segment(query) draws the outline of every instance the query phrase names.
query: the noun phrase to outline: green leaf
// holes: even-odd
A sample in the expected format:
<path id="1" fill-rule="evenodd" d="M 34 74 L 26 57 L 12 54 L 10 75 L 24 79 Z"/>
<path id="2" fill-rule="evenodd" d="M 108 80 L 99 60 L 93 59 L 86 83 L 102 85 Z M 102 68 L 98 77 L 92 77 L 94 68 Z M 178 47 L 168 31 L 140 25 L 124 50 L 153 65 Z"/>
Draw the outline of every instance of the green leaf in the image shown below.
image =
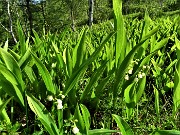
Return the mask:
<path id="1" fill-rule="evenodd" d="M 88 132 L 88 131 L 90 128 L 90 122 L 91 120 L 90 119 L 91 117 L 89 112 L 85 105 L 81 104 L 80 105 L 80 106 L 83 118 L 85 124 L 86 132 L 87 134 Z"/>
<path id="2" fill-rule="evenodd" d="M 33 112 L 37 115 L 38 118 L 41 122 L 50 135 L 59 135 L 59 132 L 55 122 L 50 114 L 42 103 L 29 93 L 27 93 L 27 99 L 29 106 Z"/>
<path id="3" fill-rule="evenodd" d="M 176 38 L 175 37 L 175 41 L 177 49 L 176 51 L 177 55 L 177 59 L 178 59 L 177 63 L 175 67 L 175 72 L 174 85 L 173 100 L 174 107 L 173 112 L 174 116 L 175 114 L 178 110 L 180 107 L 180 41 Z"/>
<path id="4" fill-rule="evenodd" d="M 5 92 L 11 96 L 15 96 L 14 97 L 22 106 L 24 106 L 24 102 L 22 90 L 20 86 L 18 81 L 12 72 L 7 69 L 4 65 L 0 64 L 0 70 L 1 68 L 0 73 L 1 73 L 0 76 L 0 83 L 1 81 L 0 85 Z"/>
<path id="5" fill-rule="evenodd" d="M 157 89 L 156 89 L 154 85 L 154 89 L 155 101 L 155 107 L 156 113 L 158 117 L 160 116 L 159 103 L 159 93 Z"/>
<path id="6" fill-rule="evenodd" d="M 21 90 L 22 93 L 24 90 L 24 86 L 25 88 L 24 83 L 22 79 L 22 74 L 19 66 L 17 62 L 12 55 L 4 50 L 5 49 L 0 48 L 0 53 L 4 61 L 7 68 L 8 69 L 12 72 L 18 81 L 18 85 L 19 83 L 21 87 L 20 91 Z"/>
<path id="7" fill-rule="evenodd" d="M 137 104 L 143 94 L 145 89 L 146 83 L 146 76 L 144 77 L 138 81 L 138 82 L 136 90 L 136 102 Z"/>
<path id="8" fill-rule="evenodd" d="M 128 54 L 123 61 L 120 66 L 116 71 L 116 75 L 115 80 L 113 91 L 113 101 L 114 99 L 113 103 L 115 106 L 116 100 L 118 98 L 116 98 L 118 94 L 116 93 L 121 89 L 124 79 L 125 75 L 131 62 L 132 61 L 134 56 L 136 52 L 143 43 L 150 37 L 158 31 L 158 27 L 156 27 L 156 28 L 152 30 L 145 36 L 144 37 L 140 42 L 140 43 L 137 44 Z"/>
<path id="9" fill-rule="evenodd" d="M 0 113 L 2 113 L 2 110 L 5 109 L 6 105 L 11 101 L 12 98 L 13 100 L 13 97 L 10 97 L 9 99 L 4 102 L 3 102 L 2 106 L 0 103 Z M 1 99 L 0 98 L 0 100 L 1 100 Z"/>
<path id="10" fill-rule="evenodd" d="M 56 93 L 56 91 L 53 84 L 51 76 L 44 64 L 36 57 L 38 56 L 35 56 L 32 52 L 32 56 L 38 69 L 38 70 L 42 77 L 48 91 L 54 94 Z"/>
<path id="11" fill-rule="evenodd" d="M 1 68 L 0 72 L 8 81 L 15 85 L 18 85 L 18 81 L 14 74 L 9 70 L 2 64 L 0 62 L 0 70 Z M 1 77 L 0 79 L 1 81 Z"/>
<path id="12" fill-rule="evenodd" d="M 165 46 L 168 42 L 169 38 L 166 38 L 162 40 L 153 46 L 152 51 L 152 52 L 156 51 Z"/>
<path id="13" fill-rule="evenodd" d="M 85 132 L 86 128 L 85 130 L 85 124 L 83 119 L 83 115 L 82 117 L 81 113 L 79 109 L 79 105 L 77 104 L 74 115 L 74 118 L 78 120 L 78 122 L 76 124 L 78 128 L 80 131 L 80 133 L 85 134 L 86 134 L 86 130 Z"/>
<path id="14" fill-rule="evenodd" d="M 66 63 L 68 74 L 68 76 L 71 76 L 72 74 L 73 67 L 73 63 L 70 52 L 70 47 L 67 47 L 66 50 Z"/>
<path id="15" fill-rule="evenodd" d="M 105 134 L 109 135 L 111 133 L 116 133 L 119 131 L 115 130 L 103 129 L 92 129 L 94 130 L 89 130 L 88 133 L 88 135 L 107 135 Z"/>
<path id="16" fill-rule="evenodd" d="M 65 64 L 63 60 L 63 57 L 60 53 L 57 46 L 53 41 L 52 43 L 52 48 L 54 51 L 56 56 L 57 64 L 58 66 L 59 64 L 58 68 L 59 66 L 61 69 L 66 66 L 65 65 Z"/>
<path id="17" fill-rule="evenodd" d="M 153 135 L 180 135 L 180 131 L 172 130 L 158 130 L 160 131 L 156 131 L 151 134 Z"/>
<path id="18" fill-rule="evenodd" d="M 115 44 L 116 44 L 115 47 L 116 51 L 115 52 L 115 59 L 116 67 L 119 68 L 119 66 L 124 59 L 124 58 L 126 54 L 126 36 L 124 24 L 124 21 L 122 13 L 122 0 L 113 0 L 113 8 L 115 16 L 114 21 L 114 30 L 117 31 L 115 41 L 116 39 Z"/>
<path id="19" fill-rule="evenodd" d="M 132 130 L 128 124 L 120 117 L 118 115 L 112 114 L 112 116 L 116 122 L 119 128 L 120 128 L 120 133 L 121 131 L 122 135 L 134 135 L 133 131 Z"/>
<path id="20" fill-rule="evenodd" d="M 166 67 L 165 72 L 167 72 L 176 64 L 178 60 L 176 58 L 175 60 L 171 62 L 167 68 Z"/>
<path id="21" fill-rule="evenodd" d="M 134 92 L 135 88 L 135 85 L 137 84 L 133 83 L 132 83 L 125 89 L 124 94 L 125 102 L 128 103 L 134 102 L 135 90 Z"/>
<path id="22" fill-rule="evenodd" d="M 101 76 L 106 67 L 107 62 L 106 62 L 103 64 L 95 71 L 90 79 L 89 83 L 88 83 L 83 91 L 83 93 L 82 93 L 80 98 L 81 102 L 82 102 L 90 97 L 87 95 L 91 95 L 91 93 L 90 93 L 92 89 L 98 80 Z"/>
<path id="23" fill-rule="evenodd" d="M 13 97 L 10 98 L 4 102 L 3 103 L 0 96 L 0 121 L 1 121 L 5 120 L 8 124 L 11 123 L 10 119 L 5 109 L 6 106 Z M 1 92 L 1 88 L 0 90 Z"/>
<path id="24" fill-rule="evenodd" d="M 180 106 L 180 61 L 179 59 L 175 67 L 175 72 L 174 85 L 173 100 L 174 108 L 174 112 L 175 114 Z"/>
<path id="25" fill-rule="evenodd" d="M 65 85 L 65 90 L 64 88 L 63 95 L 65 95 L 66 96 L 72 89 L 76 83 L 77 83 L 79 78 L 86 69 L 88 65 L 92 63 L 98 56 L 99 54 L 102 50 L 105 45 L 114 34 L 114 32 L 113 32 L 109 34 L 101 44 L 91 56 L 85 61 L 83 63 L 78 69 L 78 70 L 74 72 L 68 80 Z"/>
<path id="26" fill-rule="evenodd" d="M 17 28 L 19 41 L 20 49 L 21 54 L 24 55 L 25 51 L 26 53 L 26 49 L 25 36 L 23 30 L 18 20 L 17 24 Z"/>
<path id="27" fill-rule="evenodd" d="M 73 60 L 76 60 L 72 62 L 76 63 L 75 66 L 75 70 L 77 70 L 79 68 L 83 61 L 85 53 L 86 53 L 86 44 L 85 46 L 86 35 L 87 29 L 83 29 L 80 35 L 80 38 L 77 40 L 79 41 L 75 48 L 78 48 L 74 50 L 76 51 L 73 51 L 73 55 L 74 57 L 72 58 L 77 58 Z M 76 56 L 74 56 L 75 53 Z"/>
<path id="28" fill-rule="evenodd" d="M 100 83 L 95 89 L 95 93 L 96 97 L 100 99 L 103 95 L 101 94 L 104 93 L 104 89 L 111 77 L 111 75 L 103 79 Z M 111 92 L 110 90 L 109 92 Z M 108 94 L 108 93 L 107 92 L 107 94 Z"/>
<path id="29" fill-rule="evenodd" d="M 22 56 L 18 62 L 18 63 L 21 68 L 22 71 L 29 62 L 31 57 L 30 58 L 31 54 L 30 48 L 29 47 L 23 56 Z"/>

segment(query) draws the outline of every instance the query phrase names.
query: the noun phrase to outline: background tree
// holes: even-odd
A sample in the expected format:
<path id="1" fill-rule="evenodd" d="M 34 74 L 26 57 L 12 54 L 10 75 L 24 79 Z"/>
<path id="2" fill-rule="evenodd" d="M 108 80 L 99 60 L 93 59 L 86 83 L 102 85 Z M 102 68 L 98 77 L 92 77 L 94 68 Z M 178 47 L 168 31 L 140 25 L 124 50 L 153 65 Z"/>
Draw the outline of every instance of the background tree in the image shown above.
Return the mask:
<path id="1" fill-rule="evenodd" d="M 93 13 L 94 9 L 93 11 L 94 7 L 94 0 L 89 0 L 89 26 L 91 26 L 93 22 Z"/>
<path id="2" fill-rule="evenodd" d="M 16 33 L 16 22 L 19 21 L 23 28 L 26 37 L 29 35 L 33 36 L 32 33 L 33 28 L 40 34 L 43 28 L 47 31 L 55 32 L 60 31 L 67 27 L 71 27 L 71 29 L 75 31 L 75 29 L 84 25 L 90 25 L 91 27 L 93 21 L 94 24 L 106 21 L 113 18 L 112 5 L 112 0 L 1 0 L 0 3 L 0 42 L 5 42 L 8 37 L 11 43 L 15 43 L 17 38 Z M 151 18 L 156 17 L 163 15 L 163 12 L 178 10 L 180 5 L 180 0 L 123 0 L 123 14 L 141 13 L 143 15 L 145 11 L 149 12 Z"/>

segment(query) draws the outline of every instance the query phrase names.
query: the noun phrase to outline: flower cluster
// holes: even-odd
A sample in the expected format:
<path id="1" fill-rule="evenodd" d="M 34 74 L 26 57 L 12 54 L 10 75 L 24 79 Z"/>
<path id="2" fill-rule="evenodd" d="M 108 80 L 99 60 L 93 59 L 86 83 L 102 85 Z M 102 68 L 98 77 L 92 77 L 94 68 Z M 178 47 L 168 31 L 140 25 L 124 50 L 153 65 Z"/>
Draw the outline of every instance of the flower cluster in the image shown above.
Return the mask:
<path id="1" fill-rule="evenodd" d="M 61 98 L 61 99 L 58 99 L 54 98 L 56 99 L 54 99 L 52 95 L 48 95 L 47 98 L 48 101 L 53 101 L 53 100 L 57 99 L 56 100 L 57 103 L 57 109 L 60 110 L 58 109 L 63 109 L 63 105 L 62 100 L 60 100 L 65 98 L 66 97 L 62 94 L 60 94 Z"/>
<path id="2" fill-rule="evenodd" d="M 131 62 L 130 66 L 128 67 L 128 71 L 127 71 L 125 76 L 125 80 L 129 80 L 129 75 L 133 74 L 133 67 L 134 65 L 138 65 L 139 59 L 135 59 L 137 60 Z M 135 82 L 139 82 L 137 81 L 142 78 L 147 74 L 145 74 L 145 70 L 151 68 L 148 66 L 144 66 L 146 65 L 142 66 L 142 70 L 137 74 L 134 80 Z"/>
<path id="3" fill-rule="evenodd" d="M 63 109 L 62 100 L 61 99 L 57 99 L 57 104 L 58 102 L 57 107 L 57 109 Z"/>

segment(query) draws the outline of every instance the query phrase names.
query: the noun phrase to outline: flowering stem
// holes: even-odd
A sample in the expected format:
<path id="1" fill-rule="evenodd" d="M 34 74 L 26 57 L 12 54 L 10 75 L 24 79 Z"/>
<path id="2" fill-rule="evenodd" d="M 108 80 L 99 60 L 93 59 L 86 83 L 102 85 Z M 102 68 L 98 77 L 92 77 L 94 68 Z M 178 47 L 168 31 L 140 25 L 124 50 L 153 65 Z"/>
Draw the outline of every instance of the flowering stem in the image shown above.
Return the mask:
<path id="1" fill-rule="evenodd" d="M 63 135 L 63 109 L 56 110 L 58 111 L 58 122 L 60 135 Z"/>

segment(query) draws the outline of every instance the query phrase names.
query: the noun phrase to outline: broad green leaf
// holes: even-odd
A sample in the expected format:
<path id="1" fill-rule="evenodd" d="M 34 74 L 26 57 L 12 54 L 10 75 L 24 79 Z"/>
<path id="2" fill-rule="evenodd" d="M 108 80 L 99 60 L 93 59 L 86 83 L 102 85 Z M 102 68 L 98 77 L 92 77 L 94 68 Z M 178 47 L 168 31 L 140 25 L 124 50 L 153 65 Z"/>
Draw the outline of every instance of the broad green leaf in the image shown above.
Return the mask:
<path id="1" fill-rule="evenodd" d="M 13 97 L 10 98 L 4 102 L 3 103 L 0 96 L 0 121 L 3 120 L 1 121 L 5 120 L 8 124 L 9 123 L 11 122 L 9 117 L 5 109 L 6 106 Z M 1 89 L 0 88 L 0 90 L 1 90 Z"/>
<path id="2" fill-rule="evenodd" d="M 169 66 L 165 69 L 165 72 L 167 72 L 176 64 L 178 60 L 176 58 L 175 60 L 171 62 Z"/>
<path id="3" fill-rule="evenodd" d="M 31 57 L 31 52 L 29 47 L 23 56 L 22 56 L 18 62 L 18 63 L 21 68 L 22 71 L 29 62 Z"/>
<path id="4" fill-rule="evenodd" d="M 174 107 L 174 113 L 177 111 L 180 106 L 180 60 L 178 60 L 178 61 L 175 68 L 175 72 L 174 85 L 173 99 Z"/>
<path id="5" fill-rule="evenodd" d="M 142 29 L 140 35 L 140 40 L 149 32 L 150 20 L 150 19 L 148 15 L 146 11 L 145 13 Z M 136 59 L 137 57 L 137 59 L 141 59 L 141 57 L 145 56 L 145 51 L 147 48 L 149 43 L 149 39 L 145 41 L 138 50 L 137 53 Z"/>
<path id="6" fill-rule="evenodd" d="M 26 48 L 25 37 L 24 33 L 19 21 L 17 23 L 17 29 L 18 33 L 16 34 L 18 34 L 20 49 L 21 55 L 24 55 L 25 51 L 26 53 Z"/>
<path id="7" fill-rule="evenodd" d="M 92 94 L 90 93 L 92 89 L 98 80 L 101 76 L 106 67 L 107 62 L 103 63 L 105 64 L 101 64 L 103 65 L 97 69 L 94 73 L 90 79 L 89 83 L 88 83 L 83 91 L 83 94 L 82 92 L 80 99 L 82 103 L 84 100 L 89 98 L 89 96 L 87 96 Z"/>
<path id="8" fill-rule="evenodd" d="M 124 77 L 132 60 L 133 60 L 134 55 L 141 45 L 150 37 L 157 32 L 158 28 L 157 26 L 156 28 L 152 30 L 145 36 L 143 38 L 140 42 L 140 43 L 137 44 L 128 54 L 123 61 L 119 68 L 118 70 L 117 68 L 116 74 L 114 86 L 113 91 L 113 101 L 114 99 L 113 104 L 115 105 L 117 97 L 117 93 L 121 88 L 123 83 Z"/>
<path id="9" fill-rule="evenodd" d="M 122 0 L 113 0 L 113 8 L 115 16 L 114 21 L 114 30 L 117 31 L 115 41 L 116 39 L 115 44 L 115 50 L 116 48 L 115 55 L 115 59 L 116 67 L 119 68 L 119 66 L 124 59 L 126 52 L 126 35 L 125 30 L 124 21 L 122 13 Z"/>
<path id="10" fill-rule="evenodd" d="M 88 133 L 88 135 L 107 135 L 105 134 L 109 135 L 111 133 L 116 133 L 119 131 L 115 130 L 103 129 L 92 129 L 94 130 L 89 130 Z"/>
<path id="11" fill-rule="evenodd" d="M 29 93 L 27 93 L 27 99 L 29 106 L 33 112 L 37 115 L 38 118 L 41 122 L 47 131 L 50 135 L 59 135 L 59 132 L 55 122 L 50 114 L 42 103 Z"/>
<path id="12" fill-rule="evenodd" d="M 128 103 L 134 102 L 135 90 L 135 86 L 136 84 L 135 83 L 131 83 L 125 90 L 124 93 L 125 102 Z"/>
<path id="13" fill-rule="evenodd" d="M 56 91 L 53 84 L 51 76 L 44 64 L 36 57 L 38 56 L 35 56 L 32 52 L 32 56 L 38 69 L 38 70 L 42 77 L 48 91 L 54 94 L 56 93 Z"/>
<path id="14" fill-rule="evenodd" d="M 73 67 L 73 63 L 72 58 L 70 52 L 70 47 L 67 47 L 66 50 L 66 65 L 68 73 L 68 76 L 71 76 L 72 74 Z"/>
<path id="15" fill-rule="evenodd" d="M 5 51 L 8 51 L 8 39 L 5 43 L 4 48 Z"/>
<path id="16" fill-rule="evenodd" d="M 85 105 L 81 104 L 80 105 L 80 106 L 83 118 L 85 125 L 86 130 L 86 134 L 87 134 L 89 129 L 90 129 L 90 124 L 91 118 L 90 120 L 91 117 L 89 112 Z"/>
<path id="17" fill-rule="evenodd" d="M 104 89 L 111 77 L 111 75 L 109 75 L 109 76 L 102 80 L 99 85 L 95 88 L 95 96 L 100 99 L 101 99 L 102 95 L 103 97 L 102 93 L 104 93 Z M 111 92 L 110 90 L 109 92 Z"/>
<path id="18" fill-rule="evenodd" d="M 26 66 L 24 70 L 26 75 L 27 75 L 27 77 L 32 84 L 34 83 L 38 83 L 38 81 L 34 72 L 32 68 L 33 67 L 27 66 Z"/>
<path id="19" fill-rule="evenodd" d="M 23 107 L 24 105 L 24 98 L 23 97 L 24 95 L 18 87 L 18 86 L 10 82 L 8 82 L 10 81 L 6 79 L 8 78 L 4 78 L 6 77 L 0 74 L 0 86 L 2 87 L 2 91 L 3 89 L 8 95 L 13 96 L 15 100 L 19 102 Z"/>
<path id="20" fill-rule="evenodd" d="M 165 46 L 168 42 L 169 38 L 166 38 L 162 40 L 153 46 L 152 51 L 152 52 L 156 51 Z"/>
<path id="21" fill-rule="evenodd" d="M 160 131 L 156 131 L 151 134 L 153 135 L 180 135 L 180 131 L 172 130 L 158 130 Z"/>
<path id="22" fill-rule="evenodd" d="M 81 33 L 80 38 L 77 40 L 79 41 L 77 45 L 75 46 L 78 47 L 73 53 L 74 58 L 77 58 L 72 60 L 76 60 L 72 62 L 76 63 L 75 64 L 75 70 L 77 70 L 82 63 L 86 52 L 86 43 L 85 45 L 86 35 L 87 29 L 83 29 Z M 74 56 L 75 53 L 76 56 Z"/>
<path id="23" fill-rule="evenodd" d="M 77 105 L 75 110 L 74 117 L 74 118 L 78 120 L 78 122 L 76 122 L 76 124 L 78 128 L 82 134 L 86 134 L 86 130 L 85 127 L 86 129 L 85 124 L 83 119 L 83 115 L 82 117 L 79 107 L 79 105 Z"/>
<path id="24" fill-rule="evenodd" d="M 13 99 L 13 97 L 11 97 L 2 104 L 0 103 L 0 114 L 4 108 L 4 110 L 7 104 L 11 101 L 11 99 Z M 1 99 L 0 100 L 1 100 Z M 1 102 L 1 101 L 0 102 Z"/>
<path id="25" fill-rule="evenodd" d="M 10 49 L 9 50 L 8 49 L 9 53 L 13 56 L 16 61 L 18 61 L 20 59 L 20 55 L 18 54 L 14 51 Z"/>
<path id="26" fill-rule="evenodd" d="M 153 57 L 151 60 L 151 61 L 153 65 L 157 75 L 160 75 L 162 69 L 158 66 L 158 64 L 154 59 Z"/>
<path id="27" fill-rule="evenodd" d="M 173 113 L 175 114 L 178 110 L 180 107 L 180 42 L 176 37 L 175 41 L 177 49 L 176 51 L 177 53 L 177 59 L 178 59 L 177 63 L 175 67 L 175 71 L 174 86 L 173 99 L 174 109 Z"/>
<path id="28" fill-rule="evenodd" d="M 114 34 L 114 32 L 113 32 L 109 34 L 101 44 L 91 56 L 85 61 L 83 63 L 78 69 L 78 70 L 74 72 L 70 78 L 68 80 L 65 85 L 65 90 L 64 88 L 63 95 L 65 95 L 66 96 L 72 89 L 78 81 L 79 78 L 86 69 L 88 65 L 92 63 L 98 56 L 101 51 L 105 45 Z"/>
<path id="29" fill-rule="evenodd" d="M 22 93 L 24 90 L 24 86 L 25 88 L 24 83 L 22 79 L 22 74 L 19 66 L 17 62 L 10 53 L 6 52 L 4 49 L 0 48 L 0 53 L 4 61 L 7 68 L 8 69 L 12 72 L 17 79 L 18 81 L 18 85 L 19 83 L 21 87 L 20 91 L 21 90 Z"/>
<path id="30" fill-rule="evenodd" d="M 35 38 L 33 38 L 34 41 L 36 46 L 41 44 L 41 42 L 42 42 L 40 38 L 35 30 L 33 30 L 33 33 Z"/>
<path id="31" fill-rule="evenodd" d="M 132 130 L 128 124 L 119 116 L 118 115 L 112 114 L 113 119 L 115 120 L 117 124 L 120 129 L 120 131 L 122 134 L 123 135 L 134 135 L 133 131 Z"/>
<path id="32" fill-rule="evenodd" d="M 5 67 L 6 66 L 0 63 L 0 70 L 1 68 L 0 72 L 9 82 L 15 85 L 18 85 L 18 81 L 14 74 L 9 70 Z M 1 77 L 0 79 L 1 81 Z"/>
<path id="33" fill-rule="evenodd" d="M 52 42 L 52 48 L 54 51 L 56 55 L 57 64 L 58 64 L 61 69 L 66 66 L 64 66 L 65 64 L 63 60 L 63 57 L 59 51 L 57 45 L 56 44 Z"/>
<path id="34" fill-rule="evenodd" d="M 159 118 L 160 114 L 159 116 L 160 113 L 159 106 L 159 93 L 157 89 L 156 89 L 154 85 L 154 89 L 155 101 L 155 107 L 156 113 Z"/>
<path id="35" fill-rule="evenodd" d="M 138 81 L 136 89 L 136 103 L 138 103 L 140 99 L 144 92 L 146 84 L 146 76 L 144 77 Z"/>

